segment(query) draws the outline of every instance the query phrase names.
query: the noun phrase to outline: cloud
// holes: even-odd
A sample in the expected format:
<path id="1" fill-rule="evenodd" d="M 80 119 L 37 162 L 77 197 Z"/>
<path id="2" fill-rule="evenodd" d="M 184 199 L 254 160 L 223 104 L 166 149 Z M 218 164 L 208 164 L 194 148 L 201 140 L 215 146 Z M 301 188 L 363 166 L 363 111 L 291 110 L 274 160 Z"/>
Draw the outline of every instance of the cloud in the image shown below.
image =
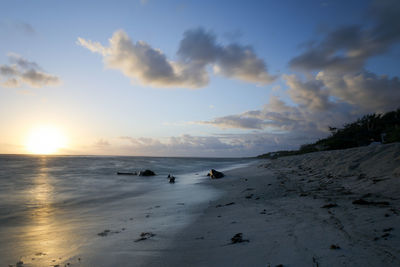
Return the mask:
<path id="1" fill-rule="evenodd" d="M 2 28 L 6 30 L 11 33 L 18 32 L 18 33 L 22 33 L 28 35 L 32 35 L 36 34 L 36 31 L 32 25 L 28 23 L 20 21 L 0 21 L 0 28 Z"/>
<path id="2" fill-rule="evenodd" d="M 207 121 L 199 122 L 201 124 L 209 124 L 220 127 L 220 128 L 225 129 L 233 128 L 244 129 L 263 129 L 266 125 L 264 121 L 264 120 L 252 116 L 248 116 L 245 112 L 244 114 L 236 115 L 230 115 L 222 117 L 215 118 L 215 119 L 211 121 Z"/>
<path id="3" fill-rule="evenodd" d="M 191 30 L 185 32 L 177 53 L 179 57 L 179 61 L 170 61 L 161 50 L 151 47 L 148 43 L 141 41 L 134 43 L 125 32 L 121 30 L 114 33 L 109 40 L 109 46 L 107 47 L 99 43 L 88 40 L 82 38 L 78 38 L 77 43 L 93 52 L 98 53 L 102 55 L 106 67 L 120 71 L 126 76 L 131 78 L 132 82 L 139 81 L 141 84 L 156 87 L 173 87 L 198 88 L 206 86 L 209 82 L 209 74 L 207 71 L 207 66 L 213 66 L 215 73 L 227 77 L 264 85 L 272 82 L 276 78 L 268 74 L 265 62 L 256 55 L 251 46 L 243 46 L 234 43 L 224 46 L 217 44 L 215 35 L 200 28 L 199 29 Z"/>
<path id="4" fill-rule="evenodd" d="M 270 96 L 268 103 L 258 109 L 219 117 L 194 123 L 217 127 L 221 129 L 239 129 L 241 134 L 218 134 L 211 136 L 198 136 L 184 135 L 162 139 L 124 137 L 120 139 L 125 145 L 120 147 L 128 154 L 133 152 L 143 155 L 177 155 L 181 156 L 240 155 L 253 155 L 275 150 L 295 148 L 302 144 L 312 142 L 329 134 L 329 126 L 339 127 L 368 113 L 388 111 L 399 107 L 400 99 L 400 82 L 398 77 L 380 76 L 365 70 L 364 65 L 369 58 L 384 53 L 400 40 L 400 33 L 396 25 L 400 25 L 399 1 L 381 1 L 373 3 L 367 15 L 374 20 L 366 26 L 356 25 L 342 26 L 326 33 L 322 40 L 309 42 L 304 52 L 290 61 L 290 66 L 294 69 L 305 71 L 306 75 L 282 75 L 286 89 L 277 85 L 274 90 L 284 97 Z M 216 35 L 209 31 L 200 28 L 185 31 L 177 52 L 177 61 L 171 61 L 159 50 L 142 41 L 135 43 L 122 31 L 115 33 L 110 40 L 110 45 L 106 47 L 98 43 L 79 38 L 78 43 L 94 52 L 101 54 L 107 67 L 120 70 L 134 81 L 138 80 L 143 84 L 161 87 L 173 86 L 198 88 L 207 85 L 210 79 L 208 70 L 212 69 L 215 74 L 244 81 L 261 84 L 268 84 L 276 78 L 269 73 L 265 62 L 257 55 L 252 47 L 232 42 L 227 44 L 219 43 Z M 12 72 L 12 69 L 4 69 L 4 72 Z M 284 101 L 286 95 L 292 101 Z"/>
<path id="5" fill-rule="evenodd" d="M 297 147 L 306 136 L 299 137 L 292 135 L 284 135 L 273 133 L 252 133 L 250 134 L 228 134 L 209 136 L 196 136 L 188 135 L 174 136 L 161 140 L 153 138 L 137 138 L 126 136 L 120 138 L 124 143 L 117 145 L 112 145 L 107 149 L 114 149 L 114 154 L 121 154 L 132 155 L 132 153 L 137 155 L 180 156 L 206 156 L 227 157 L 254 156 L 263 153 L 266 151 L 276 150 L 283 147 L 287 149 Z"/>
<path id="6" fill-rule="evenodd" d="M 60 79 L 56 76 L 44 72 L 41 68 L 36 62 L 30 61 L 14 53 L 11 53 L 8 55 L 10 63 L 9 65 L 0 65 L 0 85 L 4 87 L 13 88 L 21 87 L 24 84 L 29 85 L 27 86 L 38 88 L 46 86 L 55 86 L 60 83 Z"/>
<path id="7" fill-rule="evenodd" d="M 221 54 L 218 59 L 217 63 L 214 68 L 215 73 L 223 75 L 230 78 L 234 78 L 248 82 L 257 83 L 263 85 L 269 84 L 275 80 L 275 77 L 268 74 L 266 64 L 262 59 L 258 58 L 253 50 L 251 46 L 243 46 L 236 44 L 231 44 L 231 45 L 224 47 Z"/>
<path id="8" fill-rule="evenodd" d="M 13 76 L 18 74 L 18 72 L 16 66 L 0 65 L 0 75 L 7 76 Z"/>
<path id="9" fill-rule="evenodd" d="M 325 110 L 331 107 L 333 103 L 329 99 L 329 94 L 328 90 L 323 90 L 324 84 L 321 80 L 311 79 L 307 81 L 303 82 L 295 75 L 283 75 L 289 88 L 288 93 L 292 100 L 296 103 L 302 106 L 312 110 Z"/>
<path id="10" fill-rule="evenodd" d="M 270 97 L 269 102 L 260 109 L 243 112 L 239 114 L 232 114 L 196 123 L 206 125 L 210 125 L 223 129 L 240 129 L 246 131 L 253 130 L 254 135 L 261 136 L 274 134 L 282 140 L 289 138 L 302 138 L 314 141 L 328 134 L 328 126 L 339 127 L 367 113 L 383 112 L 395 109 L 400 107 L 400 82 L 398 77 L 379 76 L 364 69 L 365 62 L 371 57 L 383 53 L 400 40 L 400 31 L 393 25 L 400 25 L 400 3 L 396 1 L 382 1 L 374 3 L 370 9 L 369 17 L 374 19 L 371 27 L 364 27 L 357 25 L 343 26 L 330 32 L 319 42 L 309 42 L 305 52 L 291 60 L 290 66 L 295 69 L 299 69 L 306 72 L 305 78 L 294 74 L 281 76 L 286 83 L 286 90 L 276 86 L 275 91 L 279 90 L 281 94 L 289 97 L 291 101 L 286 102 L 275 96 Z M 215 38 L 205 39 L 211 44 L 215 43 Z M 223 54 L 223 52 L 215 52 L 208 55 Z M 203 53 L 198 53 L 198 57 L 202 58 Z M 307 72 L 316 70 L 316 74 Z M 225 50 L 226 46 L 218 49 Z M 212 48 L 216 46 L 207 45 Z M 197 53 L 188 53 L 192 55 Z"/>
<path id="11" fill-rule="evenodd" d="M 292 136 L 301 136 L 309 138 L 320 138 L 327 135 L 329 126 L 333 126 L 337 127 L 342 126 L 344 122 L 357 118 L 361 113 L 355 111 L 353 107 L 346 103 L 334 103 L 327 109 L 317 109 L 313 108 L 309 105 L 304 105 L 292 106 L 287 104 L 277 97 L 272 96 L 269 101 L 262 109 L 249 111 L 243 113 L 216 118 L 210 121 L 201 121 L 197 124 L 210 125 L 223 129 L 232 129 L 255 130 L 260 134 L 275 133 L 283 138 L 287 135 Z"/>
<path id="12" fill-rule="evenodd" d="M 386 76 L 381 76 L 365 71 L 357 73 L 352 73 L 341 75 L 330 72 L 319 72 L 315 78 L 311 77 L 305 81 L 294 75 L 283 76 L 288 86 L 287 94 L 291 98 L 295 105 L 289 105 L 277 97 L 271 96 L 269 102 L 262 109 L 249 111 L 238 114 L 224 116 L 208 121 L 197 122 L 198 124 L 209 125 L 224 129 L 256 130 L 259 134 L 266 133 L 279 133 L 283 139 L 286 135 L 295 136 L 300 136 L 317 139 L 327 135 L 329 126 L 342 127 L 344 123 L 352 121 L 367 113 L 386 112 L 400 107 L 400 81 L 398 77 L 390 78 Z"/>
<path id="13" fill-rule="evenodd" d="M 137 138 L 126 136 L 120 137 L 120 139 L 128 142 L 128 145 L 125 144 L 119 147 L 120 150 L 124 149 L 126 153 L 135 153 L 139 155 L 152 155 L 185 156 L 210 156 L 214 155 L 217 156 L 228 155 L 229 151 L 238 150 L 238 147 L 230 143 L 230 141 L 214 136 L 202 136 L 182 135 L 180 136 L 174 136 L 166 138 L 163 140 L 152 138 Z"/>
<path id="14" fill-rule="evenodd" d="M 400 81 L 398 77 L 389 78 L 389 77 L 385 75 L 379 76 L 373 73 L 364 70 L 357 73 L 351 73 L 342 75 L 326 72 L 320 72 L 316 77 L 317 80 L 323 82 L 330 94 L 338 99 L 351 105 L 356 109 L 359 109 L 363 112 L 383 112 L 392 110 L 400 107 Z"/>
<path id="15" fill-rule="evenodd" d="M 389 0 L 387 1 L 375 1 L 370 7 L 369 16 L 373 21 L 373 26 L 369 27 L 365 27 L 358 25 L 343 26 L 327 33 L 325 37 L 320 42 L 316 42 L 301 54 L 290 61 L 290 66 L 295 69 L 310 71 L 315 70 L 322 70 L 343 73 L 360 70 L 369 58 L 386 52 L 391 46 L 400 40 L 400 32 L 396 26 L 400 24 L 400 1 Z"/>
<path id="16" fill-rule="evenodd" d="M 233 43 L 226 45 L 221 45 L 216 42 L 216 37 L 212 32 L 208 32 L 201 28 L 197 28 L 185 32 L 178 51 L 178 55 L 186 62 L 197 62 L 205 66 L 208 64 L 212 64 L 214 68 L 214 72 L 230 78 L 234 78 L 245 81 L 264 85 L 273 82 L 276 78 L 268 73 L 266 63 L 260 58 L 256 54 L 251 46 L 243 46 L 237 43 Z"/>
<path id="17" fill-rule="evenodd" d="M 105 139 L 101 138 L 97 140 L 94 144 L 95 147 L 100 148 L 109 147 L 110 145 L 109 141 Z"/>
<path id="18" fill-rule="evenodd" d="M 22 22 L 16 22 L 14 26 L 15 26 L 15 28 L 23 32 L 24 33 L 32 35 L 36 33 L 36 32 L 32 25 L 28 23 Z"/>
<path id="19" fill-rule="evenodd" d="M 270 99 L 268 104 L 264 105 L 263 109 L 259 110 L 248 111 L 241 114 L 227 116 L 216 118 L 211 121 L 207 121 L 197 122 L 200 124 L 212 125 L 224 129 L 232 128 L 241 129 L 248 129 L 261 130 L 265 128 L 270 128 L 270 130 L 285 131 L 301 130 L 305 131 L 311 127 L 305 125 L 311 123 L 306 118 L 304 111 L 297 107 L 289 106 L 277 97 L 272 96 Z"/>
<path id="20" fill-rule="evenodd" d="M 100 43 L 89 41 L 78 37 L 78 44 L 89 49 L 90 51 L 102 54 L 106 67 L 119 70 L 126 76 L 131 78 L 133 82 L 137 80 L 142 84 L 157 87 L 184 87 L 195 88 L 205 86 L 208 82 L 208 76 L 204 69 L 196 64 L 192 64 L 182 65 L 178 63 L 168 61 L 165 55 L 158 49 L 154 49 L 144 41 L 140 41 L 133 43 L 126 33 L 122 31 L 117 31 L 109 41 L 109 47 L 103 47 Z"/>

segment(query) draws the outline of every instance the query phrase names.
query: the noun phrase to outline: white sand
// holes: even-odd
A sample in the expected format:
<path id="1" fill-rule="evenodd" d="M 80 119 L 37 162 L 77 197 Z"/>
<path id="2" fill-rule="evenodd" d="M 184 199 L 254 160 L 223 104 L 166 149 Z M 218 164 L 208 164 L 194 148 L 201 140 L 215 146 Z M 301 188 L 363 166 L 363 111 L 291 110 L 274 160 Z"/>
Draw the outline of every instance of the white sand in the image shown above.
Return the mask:
<path id="1" fill-rule="evenodd" d="M 207 180 L 205 183 L 225 192 L 219 200 L 210 202 L 197 221 L 175 236 L 171 247 L 162 251 L 145 265 L 154 266 L 275 266 L 281 264 L 285 266 L 400 266 L 400 144 L 391 144 L 337 151 L 315 153 L 269 161 L 261 161 L 261 166 L 254 166 L 228 171 L 226 177 L 218 180 Z M 250 241 L 230 245 L 231 238 L 237 233 L 243 233 L 243 238 Z M 369 201 L 369 205 L 357 205 L 352 202 L 361 199 Z M 322 208 L 329 204 L 336 204 L 336 207 Z M 333 250 L 332 244 L 340 248 Z"/>

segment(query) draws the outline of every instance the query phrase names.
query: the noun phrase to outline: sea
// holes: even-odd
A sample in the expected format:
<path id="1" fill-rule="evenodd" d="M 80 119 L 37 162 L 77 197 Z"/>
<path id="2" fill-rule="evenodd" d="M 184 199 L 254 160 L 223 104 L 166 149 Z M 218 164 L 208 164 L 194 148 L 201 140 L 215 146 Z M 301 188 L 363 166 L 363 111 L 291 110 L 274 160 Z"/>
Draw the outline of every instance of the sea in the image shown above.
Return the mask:
<path id="1" fill-rule="evenodd" d="M 0 266 L 113 266 L 117 262 L 134 262 L 133 266 L 143 266 L 157 256 L 157 251 L 165 250 L 175 233 L 194 221 L 208 202 L 217 198 L 221 192 L 201 182 L 209 178 L 205 175 L 212 168 L 221 171 L 249 165 L 254 159 L 144 157 L 108 156 L 0 155 Z M 138 172 L 149 169 L 155 172 L 156 176 L 117 175 L 117 172 Z M 167 177 L 170 173 L 177 178 L 175 184 L 169 184 Z M 147 233 L 153 243 L 147 240 L 140 240 L 142 233 Z"/>

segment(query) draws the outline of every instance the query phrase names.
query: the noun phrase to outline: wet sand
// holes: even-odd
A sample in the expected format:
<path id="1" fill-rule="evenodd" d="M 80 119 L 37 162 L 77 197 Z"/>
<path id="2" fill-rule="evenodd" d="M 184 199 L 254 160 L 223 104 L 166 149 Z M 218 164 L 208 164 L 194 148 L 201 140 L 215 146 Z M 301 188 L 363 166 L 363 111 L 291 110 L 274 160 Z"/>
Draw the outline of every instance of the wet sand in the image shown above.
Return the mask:
<path id="1" fill-rule="evenodd" d="M 31 221 L 26 227 L 22 227 L 18 224 L 1 229 L 0 233 L 1 239 L 7 241 L 1 244 L 0 261 L 0 266 L 27 266 L 31 267 L 54 266 L 145 266 L 161 253 L 169 248 L 174 235 L 183 228 L 194 221 L 207 204 L 208 199 L 217 199 L 220 194 L 217 190 L 201 184 L 180 182 L 169 184 L 166 178 L 161 179 L 153 178 L 160 180 L 151 182 L 143 193 L 136 193 L 129 197 L 107 203 L 95 204 L 99 206 L 73 212 L 65 213 L 62 209 L 51 207 L 44 208 L 31 215 Z M 136 177 L 136 179 L 153 179 Z M 185 179 L 181 175 L 179 179 Z"/>
<path id="2" fill-rule="evenodd" d="M 322 152 L 270 161 L 263 161 L 257 165 L 226 172 L 226 177 L 218 180 L 209 180 L 204 183 L 225 192 L 217 201 L 212 201 L 197 220 L 183 231 L 176 235 L 171 248 L 163 253 L 158 260 L 152 262 L 151 266 L 400 266 L 400 199 L 398 194 L 400 187 L 400 176 L 396 173 L 400 159 L 400 144 L 340 151 Z M 246 241 L 233 243 L 231 238 L 242 232 L 242 239 Z"/>

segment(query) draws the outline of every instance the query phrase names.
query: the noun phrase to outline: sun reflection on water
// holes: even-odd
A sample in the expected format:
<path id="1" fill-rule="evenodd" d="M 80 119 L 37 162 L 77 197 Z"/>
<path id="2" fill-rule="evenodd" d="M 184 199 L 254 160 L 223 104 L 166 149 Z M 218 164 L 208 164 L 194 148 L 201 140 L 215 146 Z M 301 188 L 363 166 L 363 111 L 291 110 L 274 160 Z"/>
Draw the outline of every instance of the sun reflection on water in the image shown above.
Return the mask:
<path id="1" fill-rule="evenodd" d="M 52 266 L 62 262 L 66 256 L 71 252 L 71 247 L 68 247 L 68 229 L 65 224 L 58 217 L 58 211 L 54 204 L 56 195 L 53 178 L 48 172 L 47 157 L 42 157 L 40 160 L 38 173 L 34 178 L 32 182 L 32 187 L 28 192 L 28 201 L 27 205 L 30 211 L 29 216 L 29 221 L 23 232 L 23 237 L 25 246 L 23 261 L 25 265 L 27 263 L 31 266 Z"/>

